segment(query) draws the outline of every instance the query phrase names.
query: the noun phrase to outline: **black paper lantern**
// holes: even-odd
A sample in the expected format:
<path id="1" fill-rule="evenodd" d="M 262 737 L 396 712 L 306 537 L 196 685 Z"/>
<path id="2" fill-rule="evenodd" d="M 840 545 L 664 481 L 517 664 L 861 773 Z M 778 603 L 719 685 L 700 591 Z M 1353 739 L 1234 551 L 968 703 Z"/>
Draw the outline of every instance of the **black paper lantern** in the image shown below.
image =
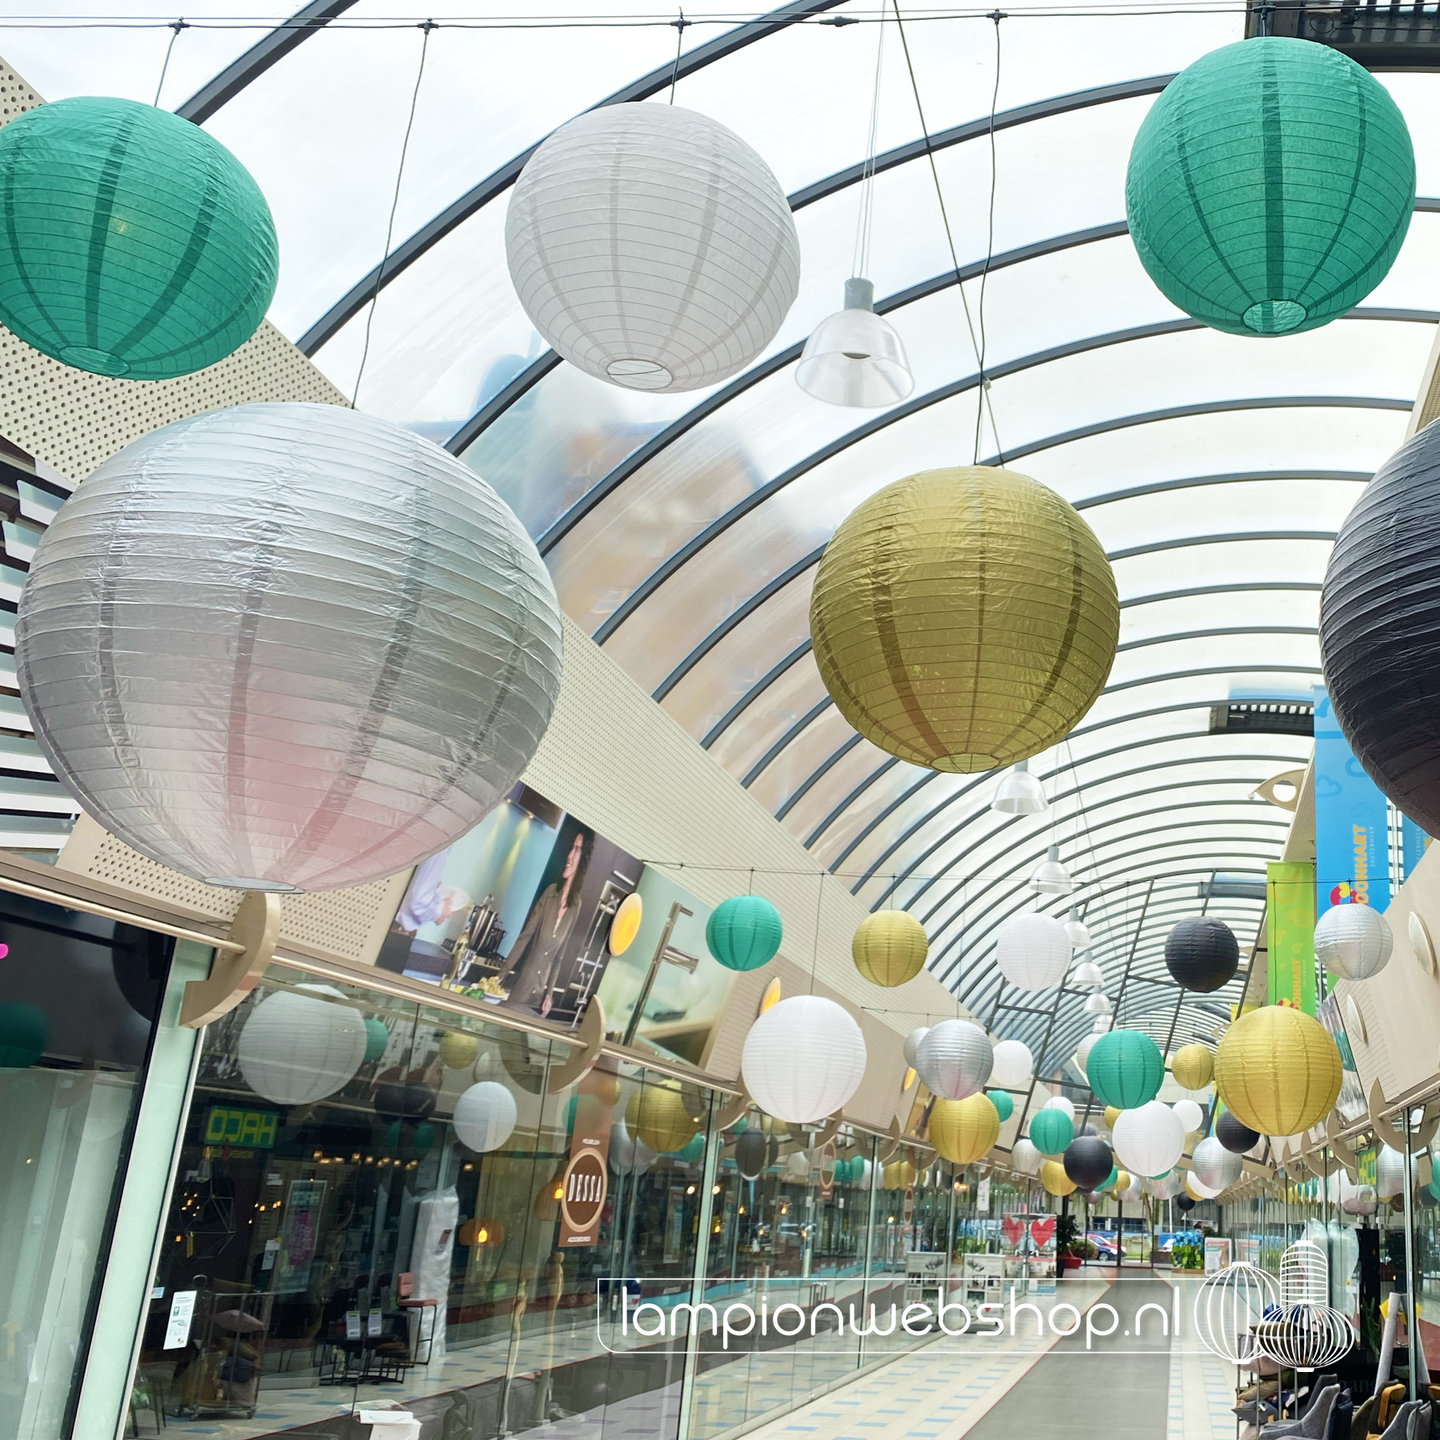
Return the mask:
<path id="1" fill-rule="evenodd" d="M 1238 944 L 1233 933 L 1223 921 L 1202 916 L 1183 919 L 1171 929 L 1165 944 L 1165 961 L 1172 978 L 1185 989 L 1200 993 L 1210 993 L 1220 988 L 1233 978 L 1238 968 L 1239 956 Z"/>
<path id="2" fill-rule="evenodd" d="M 1215 1124 L 1214 1132 L 1224 1149 L 1233 1153 L 1242 1154 L 1248 1153 L 1261 1139 L 1260 1133 L 1246 1126 L 1231 1112 L 1227 1110 L 1220 1115 Z"/>
<path id="3" fill-rule="evenodd" d="M 386 1082 L 376 1088 L 373 1104 L 378 1114 L 415 1120 L 424 1119 L 432 1113 L 437 1101 L 436 1092 L 430 1087 L 412 1080 L 404 1083 Z"/>
<path id="4" fill-rule="evenodd" d="M 757 1126 L 749 1128 L 737 1138 L 735 1145 L 735 1159 L 738 1170 L 743 1178 L 753 1180 L 764 1170 L 766 1164 L 767 1144 L 766 1138 Z"/>
<path id="5" fill-rule="evenodd" d="M 1430 835 L 1440 833 L 1440 581 L 1440 551 L 1433 541 L 1440 519 L 1440 426 L 1432 422 L 1400 448 L 1376 473 L 1341 528 L 1327 568 L 1320 613 L 1322 664 L 1335 717 L 1360 764 L 1390 800 Z"/>
<path id="6" fill-rule="evenodd" d="M 1194 1208 L 1196 1203 L 1190 1196 L 1181 1194 L 1175 1201 L 1176 1207 L 1183 1213 L 1187 1213 Z"/>
<path id="7" fill-rule="evenodd" d="M 1114 1162 L 1110 1147 L 1096 1136 L 1076 1138 L 1064 1152 L 1063 1163 L 1067 1177 L 1081 1189 L 1092 1190 L 1106 1180 L 1110 1173 Z"/>

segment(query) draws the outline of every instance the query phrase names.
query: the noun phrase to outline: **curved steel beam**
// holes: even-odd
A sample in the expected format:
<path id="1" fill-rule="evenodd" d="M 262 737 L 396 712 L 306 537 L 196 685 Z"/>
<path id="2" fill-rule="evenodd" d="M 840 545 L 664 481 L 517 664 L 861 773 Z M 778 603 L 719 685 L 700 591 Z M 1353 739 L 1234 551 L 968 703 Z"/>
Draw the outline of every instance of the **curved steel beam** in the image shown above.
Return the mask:
<path id="1" fill-rule="evenodd" d="M 781 659 L 715 723 L 699 743 L 707 751 L 760 692 L 811 651 L 811 643 L 807 639 Z"/>
<path id="2" fill-rule="evenodd" d="M 1365 484 L 1373 477 L 1372 473 L 1342 470 L 1305 469 L 1236 472 L 1147 483 L 1074 501 L 1072 506 L 1078 511 L 1169 491 L 1212 485 L 1273 481 L 1298 480 L 1337 481 Z M 1440 310 L 1434 313 L 1435 321 L 1440 322 Z"/>

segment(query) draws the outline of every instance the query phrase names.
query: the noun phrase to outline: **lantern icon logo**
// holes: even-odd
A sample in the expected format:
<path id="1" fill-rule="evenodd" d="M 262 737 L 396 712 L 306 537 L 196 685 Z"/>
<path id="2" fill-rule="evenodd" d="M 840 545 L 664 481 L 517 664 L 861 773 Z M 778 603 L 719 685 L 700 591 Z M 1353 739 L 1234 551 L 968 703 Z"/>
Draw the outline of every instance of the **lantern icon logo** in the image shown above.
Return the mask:
<path id="1" fill-rule="evenodd" d="M 1342 881 L 1331 889 L 1329 898 L 1332 905 L 1337 905 L 1351 903 L 1358 903 L 1349 883 Z"/>

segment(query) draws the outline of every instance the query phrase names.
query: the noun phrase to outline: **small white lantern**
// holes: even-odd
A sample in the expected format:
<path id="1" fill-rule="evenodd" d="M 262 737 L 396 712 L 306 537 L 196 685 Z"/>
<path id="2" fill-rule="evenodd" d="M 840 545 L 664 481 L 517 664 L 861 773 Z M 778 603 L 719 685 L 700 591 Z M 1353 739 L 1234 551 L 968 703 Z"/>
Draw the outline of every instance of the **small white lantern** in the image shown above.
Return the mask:
<path id="1" fill-rule="evenodd" d="M 1176 1102 L 1172 1107 L 1176 1115 L 1180 1120 L 1187 1134 L 1198 1131 L 1203 1124 L 1205 1118 L 1203 1109 L 1196 1101 L 1187 1098 Z"/>
<path id="2" fill-rule="evenodd" d="M 1314 948 L 1317 959 L 1328 969 L 1342 978 L 1358 981 L 1373 977 L 1386 967 L 1393 951 L 1393 934 L 1384 916 L 1367 904 L 1348 903 L 1331 906 L 1319 919 L 1314 929 Z"/>
<path id="3" fill-rule="evenodd" d="M 460 1141 L 472 1151 L 483 1153 L 495 1150 L 509 1138 L 517 1122 L 517 1108 L 514 1096 L 506 1086 L 494 1081 L 482 1081 L 468 1087 L 456 1100 L 452 1117 L 452 1125 Z"/>
<path id="4" fill-rule="evenodd" d="M 931 1028 L 917 1047 L 916 1070 L 927 1087 L 938 1098 L 954 1100 L 963 1099 L 984 1089 L 992 1074 L 993 1053 L 990 1041 L 979 1026 L 965 1020 L 952 1019 L 943 1021 Z"/>
<path id="5" fill-rule="evenodd" d="M 914 384 L 903 343 L 893 325 L 873 312 L 874 286 L 868 279 L 852 278 L 845 282 L 844 308 L 824 319 L 810 335 L 796 368 L 796 382 L 805 393 L 824 402 L 840 406 L 873 408 L 901 401 L 911 393 Z"/>
<path id="6" fill-rule="evenodd" d="M 1028 1138 L 1021 1138 L 1014 1142 L 1011 1152 L 1011 1161 L 1013 1168 L 1025 1174 L 1036 1175 L 1046 1159 Z"/>
<path id="7" fill-rule="evenodd" d="M 327 985 L 302 984 L 294 991 L 276 991 L 260 1002 L 246 1019 L 237 1046 L 237 1062 L 243 1079 L 259 1095 L 277 1105 L 304 1105 L 334 1094 L 354 1077 L 364 1059 L 367 1037 L 363 1018 L 340 991 Z"/>
<path id="8" fill-rule="evenodd" d="M 1184 1150 L 1185 1132 L 1182 1122 L 1169 1106 L 1156 1099 L 1144 1105 L 1120 1112 L 1113 1127 L 1114 1148 L 1118 1163 L 1134 1174 L 1143 1177 L 1158 1176 L 1171 1169 L 1180 1158 Z"/>
<path id="9" fill-rule="evenodd" d="M 912 1068 L 917 1068 L 918 1047 L 920 1043 L 929 1032 L 927 1027 L 917 1027 L 908 1034 L 903 1043 L 904 1054 L 907 1065 Z"/>
<path id="10" fill-rule="evenodd" d="M 1064 927 L 1067 937 L 1070 941 L 1074 952 L 1078 953 L 1090 948 L 1093 943 L 1090 931 L 1080 918 L 1078 908 L 1072 907 Z"/>
<path id="11" fill-rule="evenodd" d="M 505 229 L 508 268 L 520 302 L 544 339 L 564 358 L 600 380 L 643 391 L 688 391 L 717 383 L 749 364 L 772 340 L 799 292 L 799 240 L 785 193 L 761 157 L 737 135 L 704 114 L 665 104 L 625 103 L 590 110 L 552 132 L 527 162 L 511 196 Z"/>
<path id="12" fill-rule="evenodd" d="M 1376 1163 L 1376 1191 L 1380 1199 L 1387 1200 L 1401 1194 L 1405 1188 L 1405 1159 L 1402 1153 L 1387 1145 L 1382 1145 Z"/>
<path id="13" fill-rule="evenodd" d="M 1192 1157 L 1192 1171 L 1201 1183 L 1219 1193 L 1233 1185 L 1239 1180 L 1243 1170 L 1242 1157 L 1225 1149 L 1218 1139 L 1212 1136 L 1202 1140 L 1196 1145 Z"/>
<path id="14" fill-rule="evenodd" d="M 1028 761 L 1019 761 L 1001 780 L 991 805 L 992 809 L 998 813 L 1014 815 L 1041 814 L 1048 808 L 1040 781 L 1028 772 Z"/>
<path id="15" fill-rule="evenodd" d="M 1194 1200 L 1201 1201 L 1215 1199 L 1221 1192 L 1220 1188 L 1207 1185 L 1193 1170 L 1186 1173 L 1185 1187 L 1187 1191 Z"/>
<path id="16" fill-rule="evenodd" d="M 1049 1110 L 1061 1110 L 1073 1124 L 1076 1112 L 1076 1108 L 1073 1102 L 1067 1097 L 1063 1095 L 1056 1095 L 1047 1100 L 1043 1108 Z"/>
<path id="17" fill-rule="evenodd" d="M 1085 1069 L 1089 1054 L 1099 1036 L 1093 1033 L 1082 1038 L 1074 1054 L 1074 1061 L 1084 1075 Z"/>
<path id="18" fill-rule="evenodd" d="M 1022 1090 L 1028 1086 L 1033 1076 L 1033 1058 L 1028 1046 L 1015 1040 L 1001 1040 L 993 1046 L 993 1064 L 990 1079 L 990 1083 L 1000 1088 L 1010 1090 Z"/>
<path id="19" fill-rule="evenodd" d="M 785 1122 L 800 1125 L 832 1115 L 851 1099 L 863 1079 L 867 1056 L 863 1036 L 857 1023 L 842 1006 L 822 996 L 795 996 L 779 1001 L 755 1020 L 745 1039 L 740 1067 L 748 1094 L 764 1112 Z"/>
<path id="20" fill-rule="evenodd" d="M 1062 924 L 1050 916 L 1037 911 L 1016 916 L 1005 923 L 998 934 L 995 949 L 995 963 L 1007 980 L 1023 991 L 1036 992 L 1054 988 L 1063 981 L 1071 959 L 1070 945 Z"/>
<path id="21" fill-rule="evenodd" d="M 1183 1173 L 1176 1169 L 1172 1169 L 1163 1175 L 1143 1181 L 1143 1189 L 1149 1194 L 1157 1199 L 1166 1200 L 1172 1199 L 1179 1195 L 1183 1187 L 1184 1181 Z"/>
<path id="22" fill-rule="evenodd" d="M 642 1173 L 656 1160 L 656 1153 L 638 1140 L 632 1138 L 622 1117 L 612 1125 L 607 1157 L 610 1167 L 622 1176 L 631 1173 Z"/>
<path id="23" fill-rule="evenodd" d="M 1030 888 L 1037 893 L 1049 895 L 1069 895 L 1074 889 L 1073 877 L 1059 860 L 1059 846 L 1053 844 L 1048 847 L 1047 858 L 1037 866 L 1030 876 Z M 1069 941 L 1068 925 L 1061 927 Z"/>

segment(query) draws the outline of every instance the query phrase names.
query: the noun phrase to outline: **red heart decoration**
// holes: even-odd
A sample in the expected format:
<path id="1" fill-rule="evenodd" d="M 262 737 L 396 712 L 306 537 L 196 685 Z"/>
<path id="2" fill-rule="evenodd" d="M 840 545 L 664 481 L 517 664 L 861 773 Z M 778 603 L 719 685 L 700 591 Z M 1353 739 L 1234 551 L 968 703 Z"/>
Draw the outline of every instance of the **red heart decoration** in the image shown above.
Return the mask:
<path id="1" fill-rule="evenodd" d="M 1023 1222 L 1017 1218 L 1011 1217 L 1004 1217 L 1002 1221 L 1002 1229 L 1006 1243 L 1012 1246 L 1018 1245 L 1023 1235 Z"/>
<path id="2" fill-rule="evenodd" d="M 1030 1228 L 1031 1237 L 1036 1247 L 1040 1248 L 1049 1242 L 1055 1232 L 1056 1220 L 1053 1215 L 1041 1220 L 1031 1221 Z"/>

